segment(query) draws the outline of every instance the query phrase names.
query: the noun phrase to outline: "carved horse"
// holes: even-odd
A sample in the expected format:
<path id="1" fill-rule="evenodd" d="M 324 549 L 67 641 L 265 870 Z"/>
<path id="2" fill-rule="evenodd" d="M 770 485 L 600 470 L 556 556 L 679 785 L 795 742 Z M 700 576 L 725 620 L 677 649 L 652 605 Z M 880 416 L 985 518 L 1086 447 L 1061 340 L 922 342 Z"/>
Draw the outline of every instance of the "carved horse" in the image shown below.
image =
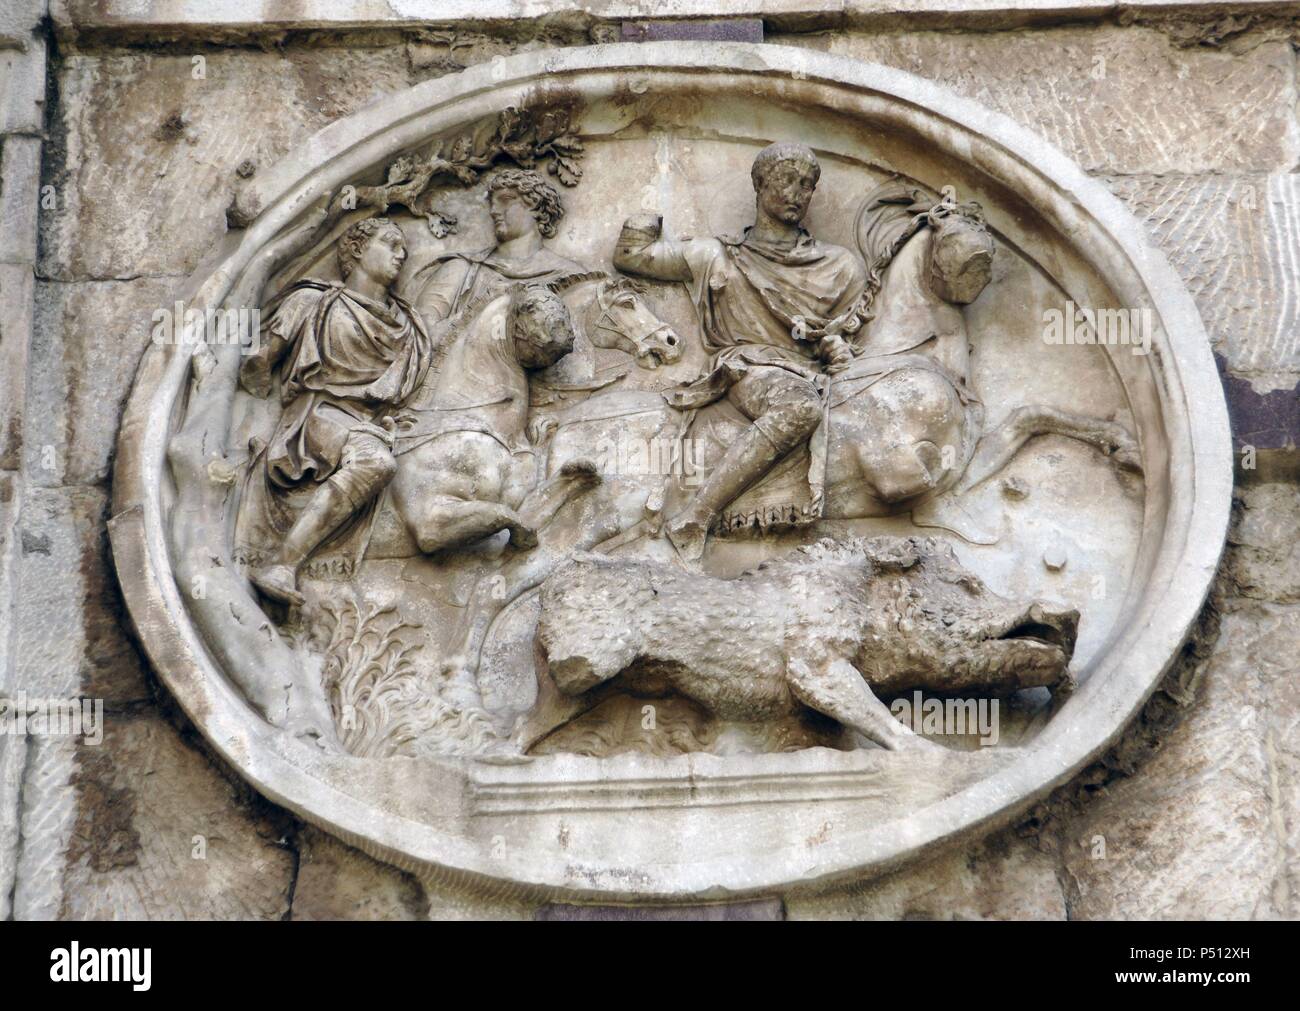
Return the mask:
<path id="1" fill-rule="evenodd" d="M 859 243 L 870 267 L 867 290 L 855 310 L 825 328 L 852 343 L 857 355 L 827 381 L 827 417 L 809 450 L 822 464 L 779 465 L 723 514 L 720 524 L 729 529 L 796 518 L 788 503 L 803 494 L 828 519 L 851 519 L 911 512 L 928 509 L 947 492 L 963 493 L 999 471 L 1030 438 L 1051 433 L 1078 440 L 1101 451 L 1123 469 L 1141 472 L 1137 443 L 1120 423 L 1038 405 L 1019 406 L 996 429 L 984 431 L 984 407 L 969 383 L 969 340 L 961 307 L 974 301 L 989 283 L 994 246 L 977 205 L 927 199 L 924 194 L 892 182 L 869 194 L 859 218 Z M 748 422 L 724 402 L 707 407 L 690 429 L 699 467 L 711 466 Z M 816 488 L 806 490 L 816 472 Z"/>
<path id="2" fill-rule="evenodd" d="M 539 480 L 534 439 L 546 436 L 546 426 L 529 426 L 530 374 L 545 371 L 573 351 L 576 329 L 561 293 L 593 280 L 598 282 L 586 310 L 588 339 L 594 347 L 622 350 L 645 369 L 676 361 L 682 352 L 677 333 L 650 311 L 634 282 L 594 273 L 568 276 L 546 285 L 513 284 L 505 294 L 478 299 L 438 326 L 445 349 L 424 383 L 394 421 L 398 469 L 390 488 L 394 510 L 421 553 L 432 553 L 469 545 L 504 530 L 515 548 L 535 547 L 538 531 L 570 496 L 598 481 L 593 465 L 577 459 L 549 479 Z"/>
<path id="3" fill-rule="evenodd" d="M 965 492 L 1000 470 L 1031 437 L 1053 434 L 1078 440 L 1102 452 L 1122 469 L 1140 473 L 1138 446 L 1121 423 L 1033 404 L 1018 407 L 995 430 L 984 431 L 984 408 L 969 385 L 969 339 L 960 307 L 974 301 L 989 283 L 994 247 L 977 205 L 937 201 L 894 181 L 868 195 L 859 218 L 859 244 L 872 267 L 867 296 L 875 313 L 853 338 L 861 354 L 843 372 L 831 378 L 826 466 L 826 515 L 835 518 L 871 516 L 914 509 L 950 491 Z"/>
<path id="4" fill-rule="evenodd" d="M 576 464 L 562 477 L 535 490 L 534 450 L 526 435 L 529 406 L 528 371 L 548 367 L 572 350 L 575 330 L 567 308 L 559 296 L 540 286 L 512 285 L 506 293 L 474 302 L 441 325 L 444 351 L 419 390 L 395 419 L 395 451 L 399 465 L 390 488 L 393 505 L 421 552 L 430 553 L 471 544 L 505 529 L 514 547 L 527 548 L 536 544 L 536 529 L 563 502 L 575 479 L 595 477 L 593 469 Z"/>
<path id="5" fill-rule="evenodd" d="M 974 301 L 989 283 L 994 246 L 977 206 L 930 199 L 892 182 L 867 195 L 859 221 L 859 243 L 871 266 L 866 294 L 854 313 L 831 323 L 858 352 L 846 368 L 828 378 L 827 422 L 811 451 L 823 454 L 824 517 L 838 519 L 873 517 L 920 510 L 949 492 L 962 493 L 999 471 L 1030 438 L 1048 433 L 1072 438 L 1098 449 L 1122 469 L 1140 473 L 1138 446 L 1126 429 L 1117 422 L 1032 404 L 1018 407 L 995 429 L 984 431 L 984 407 L 969 383 L 968 335 L 961 307 Z M 550 457 L 552 473 L 577 452 L 586 452 L 617 417 L 621 438 L 632 444 L 678 438 L 678 485 L 683 470 L 707 470 L 749 422 L 724 401 L 704 409 L 694 418 L 663 408 L 649 392 L 602 391 L 559 415 Z M 806 480 L 787 458 L 754 487 Z M 664 508 L 652 490 L 648 513 Z"/>

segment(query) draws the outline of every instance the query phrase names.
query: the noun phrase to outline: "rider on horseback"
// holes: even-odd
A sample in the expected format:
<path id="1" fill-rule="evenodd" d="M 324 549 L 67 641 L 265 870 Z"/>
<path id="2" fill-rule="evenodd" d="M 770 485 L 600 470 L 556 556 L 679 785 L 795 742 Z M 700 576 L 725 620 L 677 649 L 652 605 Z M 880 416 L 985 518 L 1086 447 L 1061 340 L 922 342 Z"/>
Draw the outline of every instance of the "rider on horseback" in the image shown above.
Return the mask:
<path id="1" fill-rule="evenodd" d="M 354 224 L 340 239 L 337 252 L 341 283 L 304 279 L 287 289 L 264 322 L 261 350 L 241 363 L 240 384 L 256 397 L 270 396 L 274 371 L 280 368 L 282 411 L 273 434 L 251 469 L 236 527 L 236 542 L 255 586 L 267 597 L 294 605 L 304 601 L 296 586 L 300 569 L 322 543 L 338 537 L 371 512 L 377 498 L 394 476 L 393 437 L 386 420 L 422 383 L 434 353 L 429 335 L 414 308 L 391 290 L 407 254 L 401 229 L 385 218 L 370 218 Z"/>
<path id="2" fill-rule="evenodd" d="M 690 503 L 667 522 L 667 535 L 687 560 L 701 557 L 709 529 L 721 511 L 766 474 L 785 455 L 814 435 L 824 415 L 825 372 L 845 365 L 854 352 L 839 334 L 856 326 L 855 313 L 868 276 L 860 257 L 847 249 L 816 240 L 801 226 L 821 172 L 812 149 L 800 144 L 772 144 L 757 154 L 750 172 L 756 195 L 755 223 L 740 236 L 674 241 L 662 238 L 662 218 L 645 214 L 626 220 L 613 258 L 617 269 L 651 278 L 688 283 L 700 316 L 706 344 L 713 353 L 711 369 L 694 382 L 667 395 L 670 403 L 680 409 L 698 408 L 725 397 L 753 423 L 734 443 Z"/>

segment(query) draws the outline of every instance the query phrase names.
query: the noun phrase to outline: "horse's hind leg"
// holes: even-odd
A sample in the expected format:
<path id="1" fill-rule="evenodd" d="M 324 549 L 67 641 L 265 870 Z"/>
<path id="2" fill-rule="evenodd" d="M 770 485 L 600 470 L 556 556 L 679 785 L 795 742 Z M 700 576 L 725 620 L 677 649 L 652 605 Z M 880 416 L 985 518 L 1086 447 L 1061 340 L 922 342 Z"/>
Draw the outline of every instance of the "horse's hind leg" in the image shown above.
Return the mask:
<path id="1" fill-rule="evenodd" d="M 966 491 L 1001 470 L 1028 440 L 1036 436 L 1054 434 L 1078 440 L 1092 446 L 1110 458 L 1122 469 L 1140 474 L 1142 470 L 1137 443 L 1124 427 L 1117 422 L 1070 413 L 1042 405 L 1031 405 L 1017 408 L 996 429 L 983 434 L 957 491 Z"/>

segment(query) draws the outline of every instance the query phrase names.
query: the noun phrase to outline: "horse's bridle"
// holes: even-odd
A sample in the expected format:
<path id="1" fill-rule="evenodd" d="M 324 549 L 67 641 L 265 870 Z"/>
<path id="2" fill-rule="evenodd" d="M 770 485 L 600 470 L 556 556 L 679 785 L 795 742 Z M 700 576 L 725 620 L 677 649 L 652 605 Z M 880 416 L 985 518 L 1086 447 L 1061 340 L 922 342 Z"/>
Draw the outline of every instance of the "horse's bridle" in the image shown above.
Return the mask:
<path id="1" fill-rule="evenodd" d="M 652 326 L 637 336 L 633 336 L 615 324 L 612 315 L 612 310 L 619 293 L 614 293 L 607 303 L 598 290 L 596 300 L 601 312 L 592 325 L 597 329 L 604 330 L 632 341 L 637 348 L 643 348 L 650 337 L 661 331 L 671 329 L 668 324 L 661 322 L 656 326 Z M 638 355 L 650 352 L 648 348 L 644 352 L 638 351 Z"/>

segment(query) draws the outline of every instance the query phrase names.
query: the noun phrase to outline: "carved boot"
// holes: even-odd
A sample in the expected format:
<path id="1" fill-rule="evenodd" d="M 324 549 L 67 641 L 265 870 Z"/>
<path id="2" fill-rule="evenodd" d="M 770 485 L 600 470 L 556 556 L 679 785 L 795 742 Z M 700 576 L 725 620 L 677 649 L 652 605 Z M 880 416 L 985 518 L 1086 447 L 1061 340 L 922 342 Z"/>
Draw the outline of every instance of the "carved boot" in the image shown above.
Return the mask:
<path id="1" fill-rule="evenodd" d="M 355 511 L 356 507 L 348 495 L 330 481 L 326 481 L 317 491 L 298 517 L 287 535 L 276 560 L 270 564 L 250 571 L 249 578 L 262 593 L 275 600 L 300 607 L 304 599 L 297 589 L 297 576 L 300 566 L 317 546 Z"/>
<path id="2" fill-rule="evenodd" d="M 670 520 L 666 526 L 666 535 L 686 561 L 698 561 L 702 556 L 709 529 L 719 511 L 729 504 L 766 473 L 787 452 L 777 446 L 757 425 L 752 425 L 728 450 L 689 505 Z"/>

